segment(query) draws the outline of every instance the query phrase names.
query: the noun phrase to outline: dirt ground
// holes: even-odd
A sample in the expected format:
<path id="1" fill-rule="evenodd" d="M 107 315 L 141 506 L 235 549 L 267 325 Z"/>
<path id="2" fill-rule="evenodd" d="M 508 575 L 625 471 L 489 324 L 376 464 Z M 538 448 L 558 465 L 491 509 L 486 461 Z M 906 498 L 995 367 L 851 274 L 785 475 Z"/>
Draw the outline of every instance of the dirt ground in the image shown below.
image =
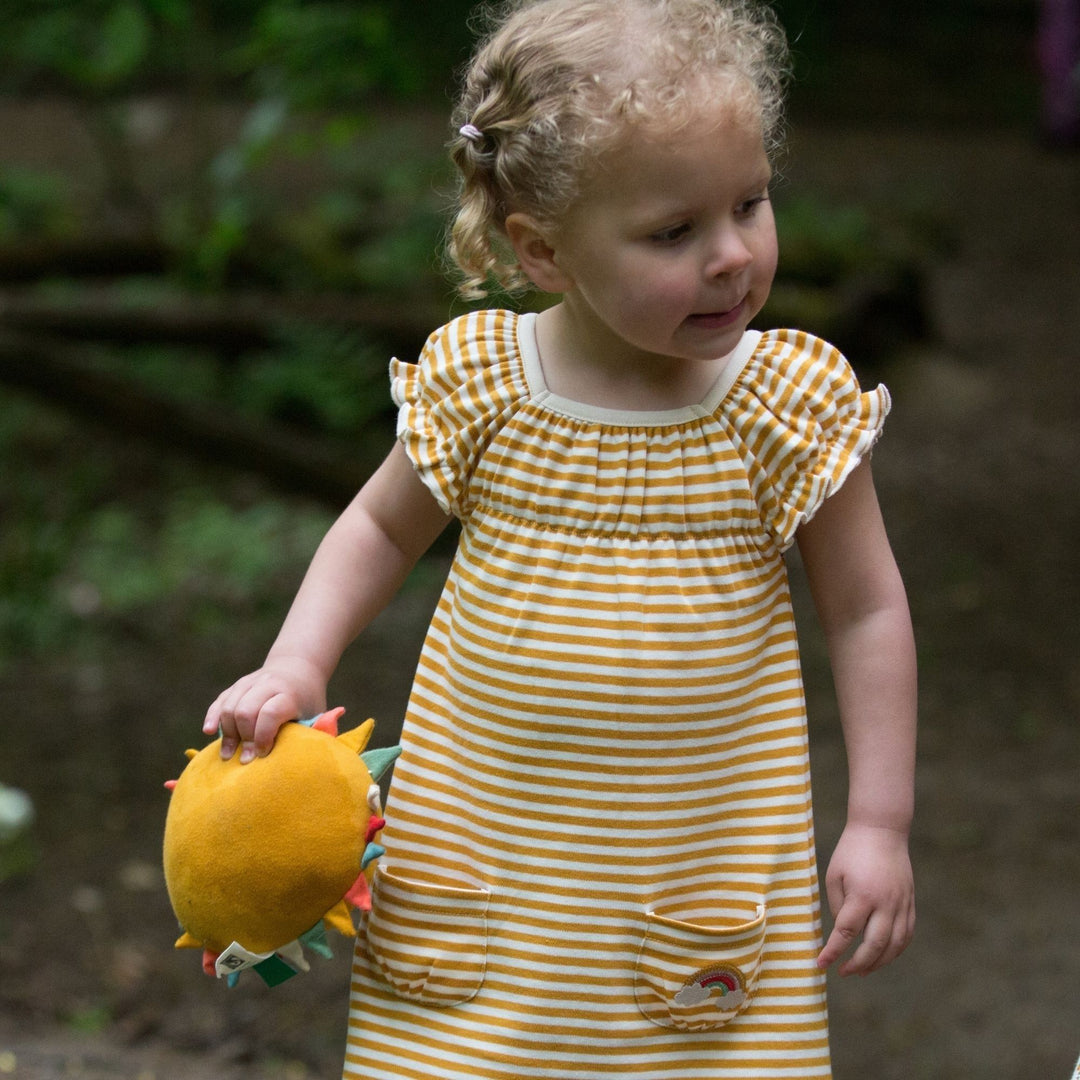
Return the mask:
<path id="1" fill-rule="evenodd" d="M 1080 288 L 1080 157 L 1045 153 L 1026 132 L 830 130 L 799 125 L 793 132 L 789 179 L 886 212 L 905 201 L 926 208 L 944 243 L 926 271 L 933 335 L 882 362 L 853 357 L 893 389 L 895 410 L 874 460 L 881 496 L 910 592 L 919 641 L 922 692 L 917 821 L 912 842 L 920 921 L 915 942 L 896 965 L 865 980 L 835 981 L 830 991 L 837 1080 L 1065 1080 L 1080 1050 L 1080 873 L 1078 583 Z M 178 771 L 184 746 L 199 744 L 198 719 L 214 692 L 259 659 L 270 626 L 239 625 L 228 648 L 170 639 L 167 625 L 136 630 L 91 661 L 22 662 L 0 672 L 1 777 L 30 791 L 38 806 L 42 862 L 30 877 L 0 884 L 0 1074 L 28 1080 L 298 1080 L 339 1075 L 345 1021 L 348 950 L 273 991 L 248 977 L 232 992 L 202 976 L 194 953 L 172 951 L 176 929 L 160 874 L 160 839 L 166 804 L 161 782 Z M 416 580 L 352 653 L 335 682 L 336 701 L 381 719 L 380 738 L 391 741 L 438 578 L 437 565 Z M 819 838 L 823 861 L 840 831 L 844 801 L 844 758 L 821 644 L 808 620 L 805 646 Z M 75 430 L 75 444 L 107 437 L 88 427 Z"/>

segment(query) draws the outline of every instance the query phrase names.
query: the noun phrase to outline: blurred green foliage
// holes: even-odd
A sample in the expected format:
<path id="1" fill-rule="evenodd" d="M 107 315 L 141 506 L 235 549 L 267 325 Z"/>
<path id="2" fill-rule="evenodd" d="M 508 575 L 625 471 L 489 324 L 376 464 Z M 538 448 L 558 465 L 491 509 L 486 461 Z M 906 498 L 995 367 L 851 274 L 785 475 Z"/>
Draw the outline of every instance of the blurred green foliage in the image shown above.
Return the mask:
<path id="1" fill-rule="evenodd" d="M 388 5 L 377 3 L 302 3 L 297 0 L 271 0 L 255 17 L 251 37 L 232 54 L 232 63 L 239 72 L 249 73 L 261 94 L 279 96 L 298 107 L 318 109 L 332 106 L 338 109 L 367 103 L 374 92 L 402 95 L 415 94 L 423 87 L 422 69 L 410 61 L 414 58 L 399 51 Z"/>
<path id="2" fill-rule="evenodd" d="M 802 194 L 792 198 L 774 199 L 777 230 L 782 242 L 782 252 L 786 270 L 804 282 L 815 284 L 833 284 L 881 256 L 881 233 L 864 207 L 828 205 L 812 195 Z"/>
<path id="3" fill-rule="evenodd" d="M 0 18 L 0 91 L 18 92 L 39 87 L 103 93 L 122 93 L 172 85 L 199 67 L 209 68 L 214 80 L 231 80 L 236 87 L 290 96 L 295 103 L 307 106 L 348 105 L 372 92 L 415 92 L 433 87 L 451 69 L 468 38 L 467 15 L 473 4 L 467 0 L 445 0 L 424 10 L 418 19 L 416 4 L 396 0 L 5 0 Z"/>
<path id="4" fill-rule="evenodd" d="M 356 331 L 327 325 L 295 323 L 279 329 L 276 346 L 248 357 L 245 369 L 238 373 L 243 392 L 233 391 L 236 407 L 274 421 L 306 426 L 343 439 L 357 434 L 388 409 L 386 358 Z"/>
<path id="5" fill-rule="evenodd" d="M 238 618 L 280 614 L 333 515 L 326 508 L 272 495 L 242 479 L 218 490 L 201 470 L 181 459 L 99 434 L 93 437 L 62 413 L 6 391 L 0 399 L 0 521 L 0 666 L 13 657 L 95 647 L 117 633 L 224 634 Z M 364 432 L 384 418 L 389 405 L 385 354 L 355 329 L 315 323 L 285 322 L 270 344 L 224 365 L 213 351 L 162 345 L 94 349 L 94 366 L 193 405 L 206 400 L 273 427 L 296 426 L 355 449 Z M 153 302 L 154 288 L 132 282 L 127 288 L 131 304 Z"/>
<path id="6" fill-rule="evenodd" d="M 252 350 L 224 365 L 214 350 L 168 345 L 144 345 L 123 350 L 101 348 L 94 351 L 94 368 L 143 384 L 157 394 L 197 406 L 201 401 L 210 401 L 234 413 L 272 426 L 289 425 L 301 430 L 314 430 L 334 441 L 354 441 L 389 409 L 386 354 L 364 334 L 354 328 L 319 322 L 286 321 L 276 328 L 270 346 Z"/>
<path id="7" fill-rule="evenodd" d="M 73 208 L 70 193 L 64 178 L 54 173 L 17 167 L 0 169 L 0 243 L 20 238 L 47 235 L 60 235 L 69 231 L 73 223 Z"/>
<path id="8" fill-rule="evenodd" d="M 80 0 L 76 3 L 9 0 L 4 9 L 5 32 L 0 50 L 8 73 L 8 83 L 50 77 L 60 84 L 87 93 L 110 93 L 127 87 L 149 60 L 156 30 L 180 28 L 188 14 L 187 5 L 149 0 Z"/>
<path id="9" fill-rule="evenodd" d="M 380 162 L 358 158 L 356 134 L 371 127 L 388 102 L 406 103 L 443 95 L 468 38 L 468 3 L 444 3 L 417 17 L 415 5 L 382 0 L 7 0 L 0 15 L 0 92 L 59 92 L 79 99 L 105 175 L 106 213 L 160 237 L 169 245 L 186 284 L 217 289 L 243 272 L 275 285 L 366 286 L 396 264 L 418 214 L 381 218 L 367 199 L 358 198 L 361 165 L 394 168 L 394 156 Z M 132 100 L 159 90 L 178 97 L 187 112 L 191 135 L 184 196 L 163 204 L 141 188 L 136 149 L 132 144 Z M 18 172 L 0 174 L 0 238 L 36 229 L 52 235 L 77 227 L 72 215 L 42 214 L 61 205 L 57 181 L 48 177 L 34 191 Z M 320 190 L 303 206 L 288 205 L 264 183 L 274 168 L 299 161 L 315 163 L 322 171 Z M 242 102 L 248 114 L 237 130 L 222 134 L 218 111 L 223 101 Z M 410 206 L 423 206 L 418 177 L 431 175 L 432 161 L 414 160 L 408 166 Z M 385 234 L 402 224 L 395 241 L 364 248 L 371 220 L 379 220 Z M 421 226 L 426 241 L 436 226 L 430 213 Z M 330 279 L 310 274 L 305 283 L 303 267 L 313 264 Z M 296 260 L 294 244 L 306 258 Z"/>
<path id="10" fill-rule="evenodd" d="M 260 494 L 254 501 L 238 500 L 234 491 L 212 487 L 206 476 L 180 462 L 130 447 L 124 455 L 110 439 L 82 440 L 77 454 L 71 448 L 80 431 L 63 414 L 6 392 L 0 401 L 0 459 L 5 461 L 0 490 L 0 666 L 15 656 L 94 649 L 118 633 L 161 634 L 226 633 L 236 619 L 281 611 L 332 517 L 323 508 Z"/>

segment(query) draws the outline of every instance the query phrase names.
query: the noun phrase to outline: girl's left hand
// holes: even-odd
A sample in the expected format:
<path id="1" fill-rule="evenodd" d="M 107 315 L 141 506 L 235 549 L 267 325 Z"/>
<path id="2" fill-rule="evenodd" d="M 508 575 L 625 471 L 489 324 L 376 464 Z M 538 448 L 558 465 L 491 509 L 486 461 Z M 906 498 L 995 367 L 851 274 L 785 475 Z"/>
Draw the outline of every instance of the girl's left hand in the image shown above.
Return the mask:
<path id="1" fill-rule="evenodd" d="M 834 918 L 833 930 L 817 961 L 819 967 L 827 968 L 858 942 L 854 952 L 839 968 L 840 975 L 867 975 L 895 959 L 906 948 L 913 934 L 915 918 L 914 886 L 906 833 L 891 828 L 848 823 L 830 862 L 826 878 L 827 901 Z"/>

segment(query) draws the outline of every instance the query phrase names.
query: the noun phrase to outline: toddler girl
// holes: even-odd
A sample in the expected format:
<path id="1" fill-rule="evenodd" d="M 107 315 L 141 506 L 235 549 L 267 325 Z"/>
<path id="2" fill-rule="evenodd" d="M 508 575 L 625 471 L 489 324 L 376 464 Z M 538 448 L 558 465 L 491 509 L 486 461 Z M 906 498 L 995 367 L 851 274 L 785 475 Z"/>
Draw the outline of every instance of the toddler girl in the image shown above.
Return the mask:
<path id="1" fill-rule="evenodd" d="M 430 337 L 417 364 L 392 363 L 392 392 L 400 410 L 397 446 L 325 538 L 265 665 L 224 692 L 207 714 L 206 732 L 222 731 L 224 756 L 266 754 L 283 722 L 320 711 L 335 663 L 453 514 L 462 524 L 461 542 L 420 658 L 386 814 L 385 847 L 356 949 L 345 1076 L 361 1078 L 774 1078 L 830 1075 L 824 969 L 846 953 L 841 974 L 865 974 L 894 959 L 907 944 L 915 917 L 907 838 L 912 809 L 916 677 L 907 604 L 876 502 L 868 460 L 890 404 L 884 387 L 863 394 L 845 360 L 828 344 L 798 331 L 747 329 L 767 298 L 778 257 L 769 189 L 786 55 L 773 17 L 747 0 L 535 0 L 513 4 L 472 61 L 458 108 L 452 151 L 463 181 L 450 247 L 470 293 L 528 282 L 560 300 L 539 315 L 487 309 L 456 319 Z M 822 949 L 809 782 L 805 706 L 783 553 L 797 541 L 829 644 L 850 764 L 849 817 L 825 880 L 835 928 Z"/>

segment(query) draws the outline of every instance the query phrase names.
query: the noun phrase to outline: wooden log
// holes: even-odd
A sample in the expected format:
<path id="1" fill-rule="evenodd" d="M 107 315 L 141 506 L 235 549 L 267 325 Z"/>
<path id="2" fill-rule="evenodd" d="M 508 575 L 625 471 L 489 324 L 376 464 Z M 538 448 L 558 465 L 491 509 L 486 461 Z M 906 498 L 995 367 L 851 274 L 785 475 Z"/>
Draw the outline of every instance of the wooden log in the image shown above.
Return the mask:
<path id="1" fill-rule="evenodd" d="M 376 297 L 343 295 L 285 296 L 252 293 L 210 297 L 182 293 L 136 304 L 108 289 L 84 287 L 74 296 L 58 299 L 21 289 L 0 293 L 0 327 L 23 333 L 121 344 L 159 343 L 208 348 L 226 358 L 277 344 L 283 329 L 296 324 L 328 325 L 368 332 L 405 357 L 415 357 L 430 331 L 448 318 L 448 310 L 439 310 L 435 303 L 391 301 Z"/>
<path id="2" fill-rule="evenodd" d="M 181 451 L 207 461 L 257 473 L 282 490 L 305 495 L 340 509 L 347 503 L 378 464 L 390 441 L 369 451 L 358 438 L 356 454 L 346 453 L 328 441 L 256 422 L 208 402 L 195 406 L 170 399 L 129 380 L 95 369 L 86 354 L 72 345 L 45 338 L 0 331 L 0 382 L 33 393 L 72 412 L 127 435 L 138 436 L 171 451 Z"/>
<path id="3" fill-rule="evenodd" d="M 0 326 L 20 333 L 58 338 L 100 341 L 121 344 L 144 343 L 163 343 L 181 346 L 203 346 L 228 353 L 268 347 L 273 341 L 274 318 L 264 307 L 257 311 L 252 306 L 190 299 L 135 306 L 97 290 L 81 290 L 78 296 L 57 300 L 23 292 L 0 296 Z"/>
<path id="4" fill-rule="evenodd" d="M 159 274 L 167 269 L 170 259 L 169 251 L 161 242 L 148 235 L 101 234 L 68 238 L 24 240 L 0 246 L 0 283 L 12 284 L 32 282 L 55 277 L 118 277 L 136 274 Z"/>

